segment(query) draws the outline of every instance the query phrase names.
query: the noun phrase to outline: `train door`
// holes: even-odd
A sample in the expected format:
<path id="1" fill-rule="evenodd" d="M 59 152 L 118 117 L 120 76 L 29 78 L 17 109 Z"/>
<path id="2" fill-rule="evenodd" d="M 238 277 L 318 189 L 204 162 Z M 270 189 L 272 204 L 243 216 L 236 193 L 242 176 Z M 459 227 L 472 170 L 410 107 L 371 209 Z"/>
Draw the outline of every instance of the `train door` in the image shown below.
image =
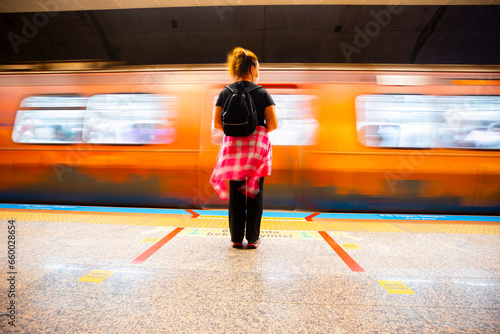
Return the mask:
<path id="1" fill-rule="evenodd" d="M 300 195 L 303 184 L 303 172 L 305 168 L 302 157 L 307 147 L 314 144 L 319 124 L 316 117 L 315 107 L 317 103 L 316 97 L 304 85 L 288 84 L 262 84 L 271 95 L 276 105 L 276 112 L 278 119 L 278 128 L 269 134 L 273 149 L 273 168 L 272 175 L 266 179 L 265 187 L 265 207 L 271 209 L 284 209 L 291 210 L 305 206 Z"/>

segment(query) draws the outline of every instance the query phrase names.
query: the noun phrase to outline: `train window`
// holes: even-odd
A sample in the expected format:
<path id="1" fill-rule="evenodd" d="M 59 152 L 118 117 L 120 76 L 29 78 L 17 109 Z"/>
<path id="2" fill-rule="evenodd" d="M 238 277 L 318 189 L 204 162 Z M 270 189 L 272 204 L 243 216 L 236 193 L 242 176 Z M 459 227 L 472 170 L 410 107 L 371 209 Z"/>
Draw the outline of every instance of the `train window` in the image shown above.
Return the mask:
<path id="1" fill-rule="evenodd" d="M 77 143 L 82 141 L 82 127 L 85 114 L 85 107 L 87 103 L 87 98 L 72 95 L 46 95 L 44 96 L 31 96 L 24 99 L 21 103 L 20 108 L 17 112 L 12 135 L 12 140 L 17 143 L 67 144 L 68 143 Z"/>
<path id="2" fill-rule="evenodd" d="M 447 96 L 436 98 L 436 106 L 441 111 L 443 122 L 437 130 L 435 134 L 435 141 L 437 146 L 446 147 L 457 147 L 487 149 L 500 149 L 500 96 Z"/>
<path id="3" fill-rule="evenodd" d="M 316 97 L 308 95 L 276 94 L 272 94 L 273 99 L 276 104 L 276 113 L 278 120 L 278 128 L 269 134 L 270 139 L 273 145 L 278 146 L 290 146 L 313 145 L 315 142 L 315 138 L 319 124 L 313 113 L 313 102 Z M 221 145 L 223 133 L 213 127 L 213 117 L 212 120 L 212 144 Z M 217 99 L 215 96 L 213 106 Z M 215 114 L 215 107 L 213 112 Z"/>
<path id="4" fill-rule="evenodd" d="M 276 113 L 278 120 L 278 128 L 269 134 L 270 139 L 273 145 L 313 145 L 315 142 L 316 135 L 319 124 L 313 113 L 313 102 L 316 97 L 309 95 L 280 95 L 276 94 L 272 96 L 276 104 Z"/>
<path id="5" fill-rule="evenodd" d="M 101 144 L 146 144 L 157 143 L 166 144 L 174 142 L 177 136 L 178 98 L 169 96 L 154 94 L 103 94 L 93 96 L 89 98 L 82 137 L 85 142 Z"/>
<path id="6" fill-rule="evenodd" d="M 358 139 L 364 145 L 374 147 L 416 148 L 457 148 L 500 149 L 500 96 L 437 96 L 415 95 L 361 95 L 356 98 L 356 108 Z"/>

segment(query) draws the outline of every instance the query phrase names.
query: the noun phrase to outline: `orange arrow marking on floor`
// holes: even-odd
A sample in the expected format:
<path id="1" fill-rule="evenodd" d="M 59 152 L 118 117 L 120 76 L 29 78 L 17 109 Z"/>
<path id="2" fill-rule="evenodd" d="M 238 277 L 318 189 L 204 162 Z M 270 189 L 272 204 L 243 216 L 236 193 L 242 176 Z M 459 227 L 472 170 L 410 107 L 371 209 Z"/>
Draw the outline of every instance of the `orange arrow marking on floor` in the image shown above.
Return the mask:
<path id="1" fill-rule="evenodd" d="M 183 227 L 177 227 L 176 229 L 161 239 L 148 249 L 131 262 L 133 264 L 141 264 L 151 256 L 164 245 L 185 228 Z"/>
<path id="2" fill-rule="evenodd" d="M 352 271 L 359 272 L 364 272 L 364 271 L 345 251 L 342 247 L 335 242 L 327 232 L 323 231 L 318 231 L 318 232 L 332 248 L 349 267 Z"/>
<path id="3" fill-rule="evenodd" d="M 192 214 L 192 217 L 190 218 L 196 218 L 200 216 L 201 215 L 197 213 L 192 210 L 188 209 L 184 209 L 191 214 Z"/>
<path id="4" fill-rule="evenodd" d="M 306 217 L 305 218 L 306 221 L 312 221 L 312 218 L 320 214 L 321 213 L 314 213 Z"/>

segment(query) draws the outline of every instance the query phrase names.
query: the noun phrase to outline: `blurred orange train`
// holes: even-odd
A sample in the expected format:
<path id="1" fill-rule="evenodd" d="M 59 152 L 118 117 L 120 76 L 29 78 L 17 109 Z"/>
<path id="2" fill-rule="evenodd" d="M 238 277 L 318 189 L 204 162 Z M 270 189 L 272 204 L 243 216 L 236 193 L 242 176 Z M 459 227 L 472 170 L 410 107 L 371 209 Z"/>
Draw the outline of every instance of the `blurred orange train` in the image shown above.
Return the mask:
<path id="1" fill-rule="evenodd" d="M 269 209 L 294 209 L 312 211 L 400 212 L 500 214 L 500 75 L 498 66 L 412 66 L 368 65 L 358 66 L 261 64 L 261 83 L 275 99 L 280 128 L 270 134 L 273 145 L 273 173 L 264 181 L 265 207 Z M 41 203 L 196 208 L 220 207 L 228 205 L 218 198 L 209 183 L 222 134 L 212 126 L 215 98 L 230 79 L 223 65 L 188 65 L 190 66 L 130 67 L 91 71 L 0 72 L 0 201 L 8 203 Z"/>

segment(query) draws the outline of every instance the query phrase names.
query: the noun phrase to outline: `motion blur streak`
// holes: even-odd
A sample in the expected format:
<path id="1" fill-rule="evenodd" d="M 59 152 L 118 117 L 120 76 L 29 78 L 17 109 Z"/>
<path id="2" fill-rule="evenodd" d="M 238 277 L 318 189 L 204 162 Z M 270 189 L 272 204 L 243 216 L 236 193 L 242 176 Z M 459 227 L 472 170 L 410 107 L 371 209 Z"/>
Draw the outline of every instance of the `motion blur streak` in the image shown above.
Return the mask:
<path id="1" fill-rule="evenodd" d="M 280 126 L 271 136 L 273 147 L 273 172 L 266 180 L 265 208 L 319 211 L 339 211 L 477 213 L 500 214 L 500 104 L 499 67 L 457 66 L 438 67 L 305 65 L 301 66 L 261 64 L 261 83 L 275 99 Z M 131 67 L 108 69 L 104 71 L 0 72 L 0 202 L 202 208 L 226 206 L 215 193 L 209 183 L 222 135 L 212 124 L 215 98 L 230 79 L 223 65 L 197 65 L 199 66 Z"/>

